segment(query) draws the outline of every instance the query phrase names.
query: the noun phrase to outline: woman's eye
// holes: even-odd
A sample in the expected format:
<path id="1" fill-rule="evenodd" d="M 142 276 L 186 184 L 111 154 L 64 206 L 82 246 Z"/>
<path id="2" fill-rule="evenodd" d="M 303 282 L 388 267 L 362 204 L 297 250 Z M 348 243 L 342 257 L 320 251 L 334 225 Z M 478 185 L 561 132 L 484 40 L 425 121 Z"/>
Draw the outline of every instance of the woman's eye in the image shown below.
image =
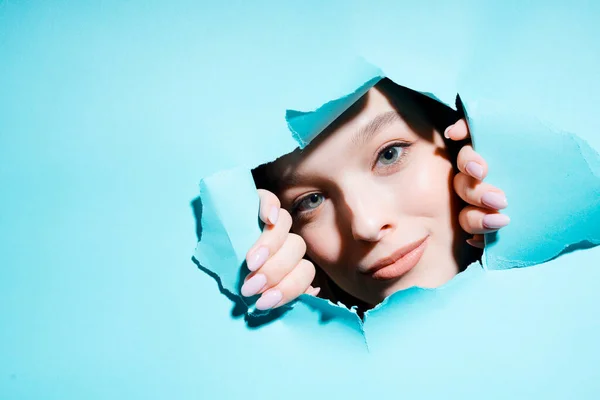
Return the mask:
<path id="1" fill-rule="evenodd" d="M 381 151 L 378 157 L 377 163 L 384 165 L 391 165 L 397 162 L 402 155 L 405 146 L 397 145 L 393 145 Z"/>
<path id="2" fill-rule="evenodd" d="M 308 195 L 302 199 L 298 202 L 296 208 L 295 206 L 296 211 L 302 212 L 305 211 L 311 211 L 315 209 L 323 202 L 324 198 L 323 194 L 316 193 Z"/>

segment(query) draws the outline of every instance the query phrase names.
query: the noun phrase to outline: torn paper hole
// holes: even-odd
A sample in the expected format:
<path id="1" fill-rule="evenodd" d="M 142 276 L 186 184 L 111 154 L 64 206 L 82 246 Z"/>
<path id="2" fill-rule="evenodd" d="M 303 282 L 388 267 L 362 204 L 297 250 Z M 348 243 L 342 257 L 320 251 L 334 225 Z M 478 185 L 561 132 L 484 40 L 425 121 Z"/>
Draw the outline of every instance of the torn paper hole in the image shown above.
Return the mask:
<path id="1" fill-rule="evenodd" d="M 487 269 L 502 269 L 534 265 L 548 260 L 568 250 L 597 245 L 600 241 L 600 181 L 598 177 L 599 156 L 584 141 L 572 135 L 554 132 L 533 118 L 521 117 L 500 110 L 492 103 L 479 102 L 462 94 L 475 146 L 490 165 L 489 182 L 503 189 L 511 201 L 508 211 L 513 222 L 494 237 L 487 237 L 488 246 L 483 261 Z M 247 270 L 244 265 L 245 254 L 260 235 L 261 229 L 257 216 L 258 200 L 252 175 L 249 170 L 239 169 L 220 173 L 202 180 L 200 197 L 203 210 L 201 218 L 202 236 L 195 253 L 195 259 L 200 266 L 218 277 L 223 292 L 242 302 L 242 312 L 253 318 L 263 318 L 269 315 L 279 317 L 293 307 L 289 306 L 267 313 L 252 313 L 253 299 L 245 299 L 239 295 L 239 289 Z M 301 148 L 305 147 L 346 110 L 354 104 L 373 86 L 385 77 L 378 68 L 364 68 L 373 74 L 363 74 L 346 94 L 308 112 L 288 110 L 286 114 L 289 129 Z M 346 319 L 363 333 L 364 328 L 356 310 L 325 300 L 302 295 L 298 301 L 318 312 Z M 387 300 L 364 315 L 363 322 L 367 324 L 369 313 L 386 307 Z M 471 274 L 480 267 L 475 264 L 466 270 Z M 388 298 L 398 298 L 406 295 L 405 290 Z M 569 189 L 566 197 L 557 187 Z M 554 202 L 559 198 L 558 207 Z"/>

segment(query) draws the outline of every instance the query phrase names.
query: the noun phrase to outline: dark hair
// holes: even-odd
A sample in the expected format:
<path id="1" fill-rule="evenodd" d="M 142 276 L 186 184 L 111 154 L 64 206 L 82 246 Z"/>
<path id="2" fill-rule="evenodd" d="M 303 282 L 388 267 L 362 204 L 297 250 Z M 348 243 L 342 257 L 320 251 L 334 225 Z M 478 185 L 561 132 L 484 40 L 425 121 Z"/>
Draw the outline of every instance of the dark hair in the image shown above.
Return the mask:
<path id="1" fill-rule="evenodd" d="M 413 112 L 437 131 L 441 134 L 446 146 L 451 161 L 456 171 L 456 159 L 458 152 L 463 146 L 465 142 L 458 142 L 446 139 L 443 134 L 446 128 L 464 117 L 464 111 L 458 95 L 456 100 L 458 111 L 451 108 L 440 101 L 432 93 L 424 94 L 397 84 L 388 78 L 384 78 L 376 85 L 388 99 L 392 105 L 401 115 L 408 125 L 416 131 L 414 132 L 419 132 L 419 126 L 412 126 L 415 118 L 410 115 L 403 112 L 403 105 L 408 103 L 414 106 Z"/>

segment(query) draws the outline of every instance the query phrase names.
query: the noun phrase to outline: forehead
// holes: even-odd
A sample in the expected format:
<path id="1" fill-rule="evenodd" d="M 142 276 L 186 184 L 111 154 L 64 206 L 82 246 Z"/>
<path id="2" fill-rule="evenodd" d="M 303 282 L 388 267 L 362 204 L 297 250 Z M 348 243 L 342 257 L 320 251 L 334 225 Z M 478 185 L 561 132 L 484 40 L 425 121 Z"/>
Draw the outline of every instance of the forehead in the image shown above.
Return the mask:
<path id="1" fill-rule="evenodd" d="M 287 175 L 313 159 L 322 159 L 322 153 L 326 153 L 328 148 L 338 148 L 353 145 L 359 146 L 366 141 L 367 137 L 377 131 L 382 127 L 398 121 L 405 126 L 404 119 L 408 115 L 413 114 L 411 102 L 394 93 L 393 97 L 378 85 L 372 88 L 319 135 L 303 150 L 297 149 L 293 152 L 278 159 L 274 164 L 279 179 L 285 179 Z M 403 112 L 398 112 L 400 107 Z"/>

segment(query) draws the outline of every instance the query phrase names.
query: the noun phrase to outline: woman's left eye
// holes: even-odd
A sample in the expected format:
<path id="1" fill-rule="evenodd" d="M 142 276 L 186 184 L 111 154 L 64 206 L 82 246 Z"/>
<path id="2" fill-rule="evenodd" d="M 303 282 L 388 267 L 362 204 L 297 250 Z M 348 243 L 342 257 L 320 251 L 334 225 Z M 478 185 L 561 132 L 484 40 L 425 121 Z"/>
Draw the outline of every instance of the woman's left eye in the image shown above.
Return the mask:
<path id="1" fill-rule="evenodd" d="M 406 146 L 395 144 L 384 149 L 380 152 L 378 156 L 377 163 L 385 166 L 394 164 L 400 159 L 403 154 Z"/>

